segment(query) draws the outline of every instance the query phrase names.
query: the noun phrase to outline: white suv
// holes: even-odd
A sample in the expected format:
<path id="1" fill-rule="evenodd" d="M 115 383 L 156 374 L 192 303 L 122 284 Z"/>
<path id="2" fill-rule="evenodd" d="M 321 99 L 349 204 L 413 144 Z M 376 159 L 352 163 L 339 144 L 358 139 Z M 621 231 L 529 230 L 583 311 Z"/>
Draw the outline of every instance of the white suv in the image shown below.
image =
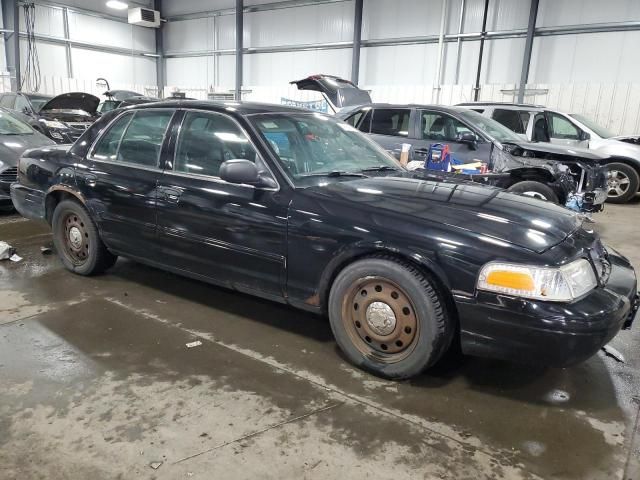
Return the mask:
<path id="1" fill-rule="evenodd" d="M 616 136 L 591 120 L 579 114 L 568 114 L 536 105 L 500 103 L 486 103 L 480 102 L 460 104 L 497 121 L 513 131 L 527 141 L 534 142 L 546 142 L 567 147 L 587 148 L 612 157 L 607 165 L 609 173 L 608 186 L 608 201 L 615 203 L 626 203 L 638 193 L 640 186 L 640 136 Z"/>

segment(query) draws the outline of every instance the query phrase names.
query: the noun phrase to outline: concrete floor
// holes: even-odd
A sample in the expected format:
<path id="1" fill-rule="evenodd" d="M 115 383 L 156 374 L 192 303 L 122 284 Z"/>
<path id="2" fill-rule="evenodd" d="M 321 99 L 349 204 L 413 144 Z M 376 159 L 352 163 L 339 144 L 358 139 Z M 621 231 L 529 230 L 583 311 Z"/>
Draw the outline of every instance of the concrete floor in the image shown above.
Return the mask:
<path id="1" fill-rule="evenodd" d="M 121 259 L 108 275 L 85 279 L 63 270 L 55 255 L 42 255 L 40 247 L 51 243 L 47 229 L 13 215 L 0 216 L 0 240 L 9 241 L 25 259 L 20 263 L 0 262 L 0 479 L 229 478 L 321 478 L 468 479 L 503 478 L 640 479 L 640 434 L 638 428 L 640 397 L 640 327 L 621 333 L 612 343 L 627 357 L 624 365 L 600 353 L 582 365 L 566 369 L 547 369 L 474 358 L 449 358 L 417 379 L 400 383 L 381 380 L 350 367 L 335 346 L 327 321 L 296 310 L 189 280 Z M 596 227 L 607 240 L 640 267 L 640 201 L 629 205 L 609 207 L 596 217 Z M 189 349 L 184 344 L 197 340 L 203 344 Z"/>

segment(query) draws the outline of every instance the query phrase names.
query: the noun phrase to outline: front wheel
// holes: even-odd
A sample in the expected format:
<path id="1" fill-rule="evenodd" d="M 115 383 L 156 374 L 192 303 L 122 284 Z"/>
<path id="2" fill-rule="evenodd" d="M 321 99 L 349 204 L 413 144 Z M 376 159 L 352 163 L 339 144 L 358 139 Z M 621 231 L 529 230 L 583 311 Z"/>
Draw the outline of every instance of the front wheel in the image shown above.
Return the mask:
<path id="1" fill-rule="evenodd" d="M 606 165 L 608 173 L 608 194 L 607 201 L 611 203 L 626 203 L 638 193 L 640 182 L 640 177 L 635 169 L 628 165 L 621 163 L 611 163 Z"/>
<path id="2" fill-rule="evenodd" d="M 559 199 L 556 193 L 546 184 L 536 181 L 523 181 L 516 183 L 507 189 L 508 192 L 515 193 L 552 202 L 557 204 L 559 203 Z"/>
<path id="3" fill-rule="evenodd" d="M 400 379 L 415 376 L 436 362 L 442 355 L 450 344 L 453 329 L 443 303 L 430 280 L 410 264 L 386 257 L 361 259 L 348 266 L 338 275 L 331 289 L 328 308 L 331 327 L 338 344 L 350 362 L 376 375 L 390 379 Z"/>
<path id="4" fill-rule="evenodd" d="M 97 228 L 84 207 L 74 200 L 63 200 L 55 208 L 52 219 L 53 240 L 58 254 L 66 268 L 75 273 L 88 276 L 100 273 L 112 266 L 118 258 L 109 252 L 100 238 Z"/>

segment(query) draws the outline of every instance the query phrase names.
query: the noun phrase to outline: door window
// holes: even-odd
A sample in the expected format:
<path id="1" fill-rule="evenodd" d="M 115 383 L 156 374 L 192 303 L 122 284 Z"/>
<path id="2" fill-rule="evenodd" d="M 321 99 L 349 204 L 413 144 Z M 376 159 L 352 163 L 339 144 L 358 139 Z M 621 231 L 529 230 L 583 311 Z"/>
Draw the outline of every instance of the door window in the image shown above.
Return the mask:
<path id="1" fill-rule="evenodd" d="M 10 95 L 3 95 L 1 99 L 0 100 L 0 106 L 11 109 L 15 108 L 14 107 L 14 103 L 15 97 L 16 96 L 8 94 Z"/>
<path id="2" fill-rule="evenodd" d="M 506 109 L 495 109 L 493 113 L 493 119 L 500 123 L 514 132 L 520 134 L 526 133 L 526 124 L 523 124 L 522 119 L 522 113 L 526 112 L 520 112 L 516 110 Z M 528 118 L 528 112 L 527 115 Z"/>
<path id="3" fill-rule="evenodd" d="M 234 121 L 224 115 L 214 113 L 194 112 L 189 112 L 185 115 L 177 145 L 174 166 L 174 171 L 218 177 L 220 168 L 223 162 L 233 159 L 245 159 L 256 163 L 256 152 L 244 133 Z M 268 138 L 267 139 L 276 152 L 289 150 L 289 145 L 285 138 Z"/>
<path id="4" fill-rule="evenodd" d="M 422 138 L 426 140 L 439 141 L 446 141 L 455 142 L 458 136 L 463 133 L 469 132 L 474 133 L 465 124 L 448 115 L 435 112 L 424 111 L 421 115 L 421 126 Z"/>
<path id="5" fill-rule="evenodd" d="M 354 127 L 358 128 L 357 127 L 365 112 L 362 110 L 357 112 L 345 119 L 345 121 Z"/>
<path id="6" fill-rule="evenodd" d="M 407 137 L 409 132 L 410 109 L 375 109 L 371 126 L 371 133 L 376 134 Z"/>
<path id="7" fill-rule="evenodd" d="M 549 113 L 548 115 L 550 119 L 550 137 L 556 139 L 562 139 L 579 140 L 580 136 L 580 130 L 564 117 L 554 113 Z"/>
<path id="8" fill-rule="evenodd" d="M 123 115 L 112 124 L 107 132 L 99 141 L 94 150 L 93 157 L 99 160 L 108 160 L 118 162 L 124 162 L 149 167 L 157 167 L 158 160 L 166 129 L 173 113 L 169 111 L 139 111 Z"/>
<path id="9" fill-rule="evenodd" d="M 30 111 L 29 102 L 23 97 L 19 95 L 16 98 L 15 103 L 14 110 L 24 113 L 29 113 Z"/>

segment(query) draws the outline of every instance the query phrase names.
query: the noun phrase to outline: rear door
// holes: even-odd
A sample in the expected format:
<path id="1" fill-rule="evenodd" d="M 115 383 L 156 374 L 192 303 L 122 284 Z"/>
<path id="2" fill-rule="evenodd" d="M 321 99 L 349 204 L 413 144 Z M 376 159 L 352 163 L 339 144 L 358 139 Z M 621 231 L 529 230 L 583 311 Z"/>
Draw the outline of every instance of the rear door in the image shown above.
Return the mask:
<path id="1" fill-rule="evenodd" d="M 480 161 L 488 164 L 490 159 L 491 143 L 483 139 L 481 135 L 469 126 L 452 116 L 443 112 L 425 109 L 419 111 L 418 128 L 417 134 L 419 138 L 415 145 L 412 160 L 423 161 L 427 159 L 429 147 L 436 143 L 448 145 L 454 158 L 463 163 L 469 163 Z M 475 149 L 471 148 L 469 144 L 458 141 L 458 136 L 469 131 L 479 138 Z"/>
<path id="2" fill-rule="evenodd" d="M 414 140 L 411 135 L 412 115 L 412 109 L 408 108 L 376 108 L 372 109 L 372 116 L 370 120 L 369 131 L 373 140 L 398 159 L 399 159 L 403 143 L 413 144 Z M 363 118 L 361 127 L 365 127 L 367 118 Z"/>
<path id="3" fill-rule="evenodd" d="M 229 183 L 220 178 L 219 171 L 223 161 L 234 159 L 245 159 L 254 162 L 264 174 L 273 177 L 243 128 L 231 117 L 223 113 L 193 110 L 185 112 L 175 143 L 173 159 L 167 166 L 158 184 L 158 215 L 159 241 L 163 261 L 178 269 L 185 270 L 235 288 L 271 298 L 282 298 L 283 294 L 286 242 L 288 198 L 277 188 L 265 188 Z"/>
<path id="4" fill-rule="evenodd" d="M 86 161 L 76 165 L 76 182 L 96 218 L 104 241 L 113 250 L 137 257 L 155 259 L 156 205 L 157 183 L 162 172 L 159 166 L 160 156 L 165 146 L 165 133 L 174 113 L 174 109 L 148 109 L 125 112 L 114 120 L 101 135 L 90 151 Z"/>
<path id="5" fill-rule="evenodd" d="M 517 134 L 524 140 L 527 140 L 526 135 L 529 116 L 528 112 L 516 110 L 517 109 L 495 108 L 492 114 L 492 118 Z"/>

